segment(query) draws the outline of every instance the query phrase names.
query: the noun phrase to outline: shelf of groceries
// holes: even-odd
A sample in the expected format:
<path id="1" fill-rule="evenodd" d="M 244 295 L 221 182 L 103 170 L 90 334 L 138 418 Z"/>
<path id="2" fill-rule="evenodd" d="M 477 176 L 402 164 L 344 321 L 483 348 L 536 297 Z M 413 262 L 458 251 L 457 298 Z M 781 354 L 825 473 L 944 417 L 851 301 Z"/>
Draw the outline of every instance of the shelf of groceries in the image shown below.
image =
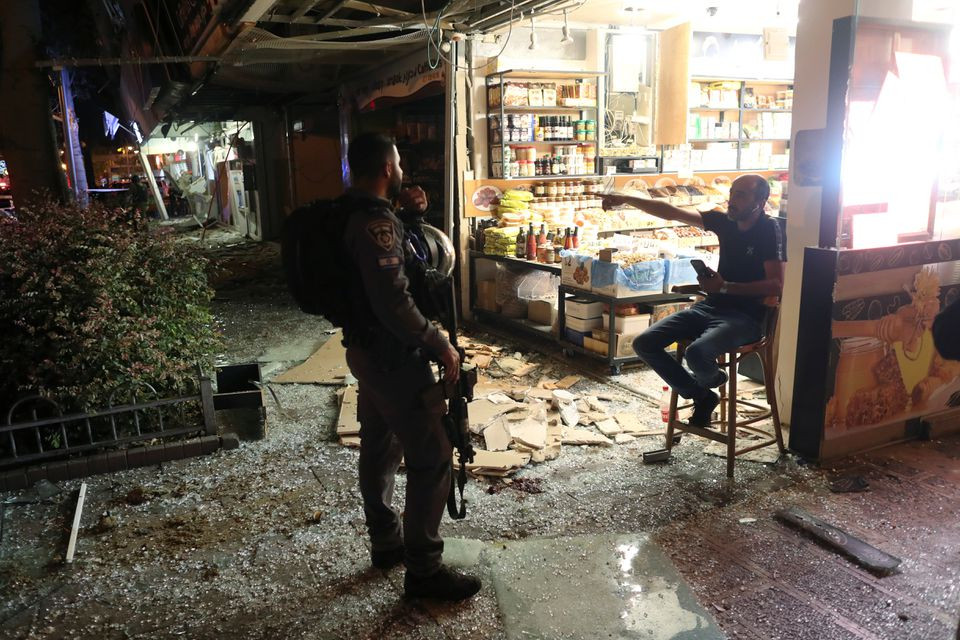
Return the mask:
<path id="1" fill-rule="evenodd" d="M 633 208 L 602 210 L 600 194 L 587 193 L 581 207 L 580 196 L 542 196 L 539 183 L 529 189 L 511 189 L 504 192 L 493 212 L 495 217 L 478 227 L 472 255 L 475 284 L 474 308 L 484 320 L 505 324 L 555 340 L 569 353 L 585 353 L 606 361 L 613 374 L 619 373 L 623 364 L 637 361 L 631 346 L 633 338 L 645 329 L 653 317 L 661 317 L 682 307 L 690 297 L 671 293 L 673 286 L 696 283 L 696 273 L 689 260 L 697 258 L 716 268 L 716 236 L 695 227 L 670 223 Z M 727 199 L 722 189 L 647 187 L 635 184 L 625 192 L 666 200 L 678 206 L 709 210 Z M 485 260 L 493 267 L 480 268 L 477 263 Z M 612 307 L 614 319 L 612 332 L 609 319 Z"/>

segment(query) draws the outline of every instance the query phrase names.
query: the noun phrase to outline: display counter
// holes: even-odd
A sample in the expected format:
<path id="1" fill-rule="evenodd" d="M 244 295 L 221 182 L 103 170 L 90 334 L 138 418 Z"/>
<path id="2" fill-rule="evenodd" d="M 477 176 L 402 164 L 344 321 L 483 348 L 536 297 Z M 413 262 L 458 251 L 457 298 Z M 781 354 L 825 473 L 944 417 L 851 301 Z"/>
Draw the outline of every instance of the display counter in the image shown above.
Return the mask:
<path id="1" fill-rule="evenodd" d="M 960 284 L 952 284 L 960 273 L 960 239 L 859 250 L 807 248 L 805 256 L 799 325 L 804 328 L 799 336 L 789 448 L 814 460 L 835 458 L 898 440 L 923 436 L 945 421 L 960 421 L 960 362 L 943 360 L 934 347 L 930 329 L 936 312 L 960 296 Z"/>

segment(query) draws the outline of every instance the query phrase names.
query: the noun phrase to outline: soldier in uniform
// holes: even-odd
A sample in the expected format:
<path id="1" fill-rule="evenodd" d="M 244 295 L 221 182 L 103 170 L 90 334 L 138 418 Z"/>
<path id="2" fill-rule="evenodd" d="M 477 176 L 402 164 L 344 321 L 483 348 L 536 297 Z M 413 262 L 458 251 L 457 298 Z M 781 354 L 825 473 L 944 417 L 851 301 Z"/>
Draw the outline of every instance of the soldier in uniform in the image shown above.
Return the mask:
<path id="1" fill-rule="evenodd" d="M 350 143 L 348 157 L 353 185 L 346 193 L 351 211 L 344 238 L 346 254 L 354 263 L 350 320 L 344 332 L 349 368 L 359 382 L 358 416 L 361 426 L 359 482 L 372 551 L 372 565 L 385 570 L 404 561 L 406 568 L 404 587 L 406 596 L 460 601 L 477 593 L 481 581 L 448 568 L 442 562 L 443 541 L 438 532 L 450 486 L 452 446 L 442 427 L 444 402 L 426 405 L 420 393 L 436 381 L 430 361 L 440 361 L 447 381 L 456 381 L 459 375 L 459 356 L 446 337 L 416 308 L 404 270 L 403 228 L 391 204 L 397 198 L 404 209 L 426 210 L 426 196 L 418 187 L 401 192 L 402 172 L 395 143 L 384 135 L 363 134 Z M 405 462 L 407 479 L 403 523 L 391 503 L 395 476 L 402 457 Z"/>

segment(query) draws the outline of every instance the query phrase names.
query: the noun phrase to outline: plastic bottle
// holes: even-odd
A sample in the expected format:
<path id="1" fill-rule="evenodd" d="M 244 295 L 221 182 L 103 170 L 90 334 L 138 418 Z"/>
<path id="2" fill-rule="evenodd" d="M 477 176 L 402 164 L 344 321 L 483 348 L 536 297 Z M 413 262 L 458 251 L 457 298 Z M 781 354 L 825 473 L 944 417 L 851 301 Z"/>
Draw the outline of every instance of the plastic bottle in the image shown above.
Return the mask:
<path id="1" fill-rule="evenodd" d="M 669 423 L 669 418 L 671 398 L 671 393 L 668 386 L 663 386 L 659 404 L 660 407 L 661 417 L 664 424 Z"/>

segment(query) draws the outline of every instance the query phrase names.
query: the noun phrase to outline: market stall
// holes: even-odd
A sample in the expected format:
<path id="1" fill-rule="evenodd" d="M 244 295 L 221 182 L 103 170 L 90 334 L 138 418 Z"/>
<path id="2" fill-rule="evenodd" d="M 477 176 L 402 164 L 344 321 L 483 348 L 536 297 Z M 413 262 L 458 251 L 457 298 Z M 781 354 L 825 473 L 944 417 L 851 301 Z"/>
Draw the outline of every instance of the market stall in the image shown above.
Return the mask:
<path id="1" fill-rule="evenodd" d="M 745 173 L 760 173 L 769 179 L 772 194 L 767 213 L 778 217 L 786 211 L 786 173 L 789 161 L 792 59 L 765 64 L 761 37 L 701 32 L 684 23 L 659 32 L 611 29 L 609 23 L 564 30 L 570 41 L 562 48 L 536 54 L 537 37 L 532 31 L 529 58 L 513 59 L 509 41 L 493 63 L 477 54 L 473 62 L 473 170 L 463 182 L 462 211 L 471 239 L 464 313 L 511 331 L 559 342 L 565 351 L 605 360 L 613 374 L 638 359 L 630 348 L 634 337 L 656 320 L 689 304 L 689 297 L 673 293 L 674 286 L 697 282 L 690 259 L 716 263 L 717 238 L 701 229 L 665 221 L 631 208 L 603 211 L 601 195 L 614 190 L 660 200 L 701 212 L 725 205 L 733 179 Z M 722 43 L 712 55 L 702 54 L 712 41 Z M 552 38 L 551 31 L 543 30 L 539 38 Z M 730 70 L 726 77 L 719 74 L 725 63 Z"/>
<path id="2" fill-rule="evenodd" d="M 805 248 L 796 362 L 790 441 L 791 448 L 810 458 L 827 460 L 905 438 L 929 436 L 960 425 L 960 363 L 943 359 L 934 347 L 930 329 L 935 314 L 960 295 L 960 164 L 957 160 L 958 73 L 950 58 L 950 29 L 945 26 L 851 16 L 834 22 L 827 128 L 813 137 L 824 163 L 807 178 L 813 183 L 823 176 L 819 247 Z M 896 139 L 896 150 L 886 143 Z"/>
<path id="3" fill-rule="evenodd" d="M 346 157 L 349 139 L 361 133 L 376 132 L 391 136 L 396 142 L 404 175 L 404 186 L 419 186 L 427 193 L 430 204 L 426 219 L 429 223 L 449 233 L 452 228 L 447 212 L 449 201 L 450 158 L 452 143 L 448 134 L 448 108 L 447 63 L 441 59 L 435 64 L 429 63 L 421 49 L 414 53 L 393 61 L 343 88 L 341 146 L 344 176 L 349 174 Z"/>

